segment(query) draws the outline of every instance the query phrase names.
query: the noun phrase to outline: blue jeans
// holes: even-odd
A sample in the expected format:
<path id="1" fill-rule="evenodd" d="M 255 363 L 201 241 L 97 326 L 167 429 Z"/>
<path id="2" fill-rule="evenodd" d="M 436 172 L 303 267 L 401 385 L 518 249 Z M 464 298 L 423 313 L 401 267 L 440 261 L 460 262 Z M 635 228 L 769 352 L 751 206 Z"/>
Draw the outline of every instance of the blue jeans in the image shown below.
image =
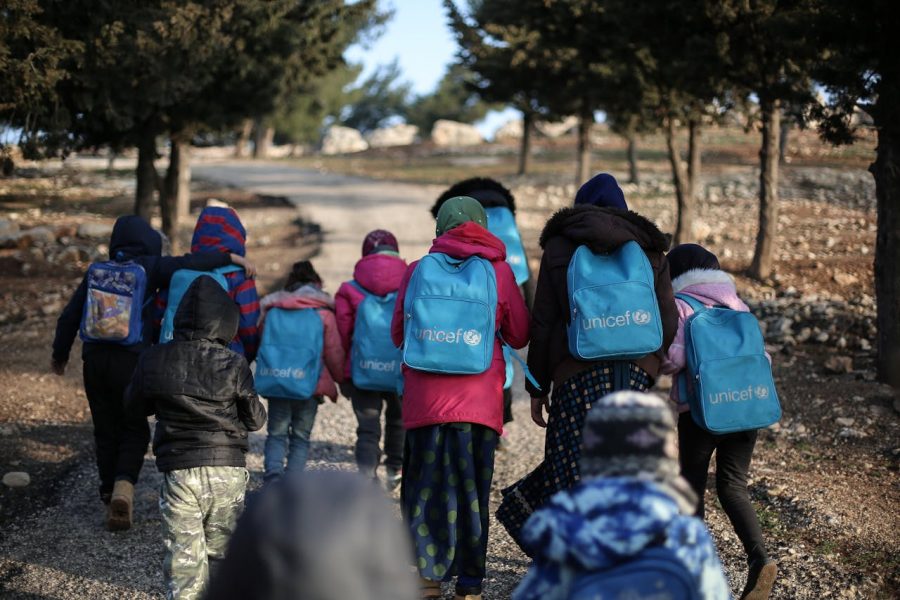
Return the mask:
<path id="1" fill-rule="evenodd" d="M 267 436 L 265 444 L 264 457 L 265 478 L 281 475 L 285 470 L 284 462 L 287 456 L 287 471 L 302 471 L 307 460 L 310 437 L 318 407 L 318 402 L 315 398 L 306 400 L 294 400 L 269 398 Z"/>

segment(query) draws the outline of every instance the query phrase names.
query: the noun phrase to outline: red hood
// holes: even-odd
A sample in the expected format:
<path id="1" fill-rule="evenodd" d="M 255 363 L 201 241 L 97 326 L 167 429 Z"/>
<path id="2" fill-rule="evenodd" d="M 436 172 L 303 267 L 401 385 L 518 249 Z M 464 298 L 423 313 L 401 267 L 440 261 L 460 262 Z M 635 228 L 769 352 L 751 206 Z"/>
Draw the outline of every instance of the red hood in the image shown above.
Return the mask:
<path id="1" fill-rule="evenodd" d="M 355 281 L 371 293 L 380 296 L 396 291 L 399 287 L 407 267 L 406 261 L 397 256 L 389 254 L 372 254 L 362 258 L 356 263 L 353 276 Z"/>
<path id="2" fill-rule="evenodd" d="M 475 223 L 470 221 L 452 229 L 434 240 L 429 253 L 437 252 L 446 254 L 454 258 L 465 258 L 476 255 L 493 262 L 500 262 L 506 259 L 506 249 L 504 243 L 485 228 Z"/>

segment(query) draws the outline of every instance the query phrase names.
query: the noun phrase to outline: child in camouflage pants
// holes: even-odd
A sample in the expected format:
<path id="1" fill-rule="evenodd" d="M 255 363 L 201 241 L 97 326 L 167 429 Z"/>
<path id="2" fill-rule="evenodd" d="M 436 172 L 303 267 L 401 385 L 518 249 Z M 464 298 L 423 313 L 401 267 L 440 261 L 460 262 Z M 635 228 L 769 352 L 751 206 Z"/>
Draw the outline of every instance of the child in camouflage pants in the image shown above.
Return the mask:
<path id="1" fill-rule="evenodd" d="M 147 350 L 141 356 L 126 395 L 126 402 L 142 404 L 148 414 L 156 414 L 157 421 L 153 444 L 157 467 L 165 475 L 159 494 L 166 552 L 164 566 L 167 597 L 172 600 L 193 600 L 201 597 L 208 581 L 210 566 L 224 557 L 226 547 L 243 504 L 248 475 L 245 465 L 245 455 L 248 450 L 248 432 L 261 429 L 267 417 L 253 386 L 253 378 L 245 358 L 226 347 L 238 330 L 239 310 L 222 287 L 209 276 L 200 276 L 192 283 L 183 297 L 175 316 L 173 341 Z"/>

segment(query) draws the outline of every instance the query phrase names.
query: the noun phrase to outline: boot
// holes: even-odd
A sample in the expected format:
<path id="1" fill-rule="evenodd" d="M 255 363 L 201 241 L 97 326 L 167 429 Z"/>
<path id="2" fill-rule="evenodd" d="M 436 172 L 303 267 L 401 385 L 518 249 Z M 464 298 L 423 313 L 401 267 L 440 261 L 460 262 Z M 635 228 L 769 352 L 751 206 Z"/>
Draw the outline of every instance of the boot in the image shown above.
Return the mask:
<path id="1" fill-rule="evenodd" d="M 751 567 L 748 576 L 747 582 L 740 599 L 743 600 L 768 600 L 777 574 L 777 564 L 773 561 L 769 561 L 760 567 L 756 568 Z"/>
<path id="2" fill-rule="evenodd" d="M 118 531 L 130 529 L 132 522 L 134 486 L 130 481 L 124 480 L 116 480 L 108 510 L 107 528 L 111 531 Z"/>

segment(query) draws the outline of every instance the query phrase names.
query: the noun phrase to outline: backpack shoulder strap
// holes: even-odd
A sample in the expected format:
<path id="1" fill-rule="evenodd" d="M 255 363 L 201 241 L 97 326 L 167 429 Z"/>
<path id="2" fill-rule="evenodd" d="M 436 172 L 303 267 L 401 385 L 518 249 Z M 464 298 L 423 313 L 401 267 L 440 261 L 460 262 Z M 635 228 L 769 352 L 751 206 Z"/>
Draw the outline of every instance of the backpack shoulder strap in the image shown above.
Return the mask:
<path id="1" fill-rule="evenodd" d="M 243 267 L 238 265 L 232 264 L 216 269 L 214 271 L 224 275 L 229 273 L 243 271 Z"/>
<path id="2" fill-rule="evenodd" d="M 698 313 L 707 309 L 707 307 L 698 300 L 687 294 L 683 293 L 676 293 L 675 297 L 687 303 L 692 309 L 694 313 Z"/>
<path id="3" fill-rule="evenodd" d="M 365 296 L 374 295 L 366 289 L 354 279 L 347 281 L 350 285 L 362 293 Z"/>

